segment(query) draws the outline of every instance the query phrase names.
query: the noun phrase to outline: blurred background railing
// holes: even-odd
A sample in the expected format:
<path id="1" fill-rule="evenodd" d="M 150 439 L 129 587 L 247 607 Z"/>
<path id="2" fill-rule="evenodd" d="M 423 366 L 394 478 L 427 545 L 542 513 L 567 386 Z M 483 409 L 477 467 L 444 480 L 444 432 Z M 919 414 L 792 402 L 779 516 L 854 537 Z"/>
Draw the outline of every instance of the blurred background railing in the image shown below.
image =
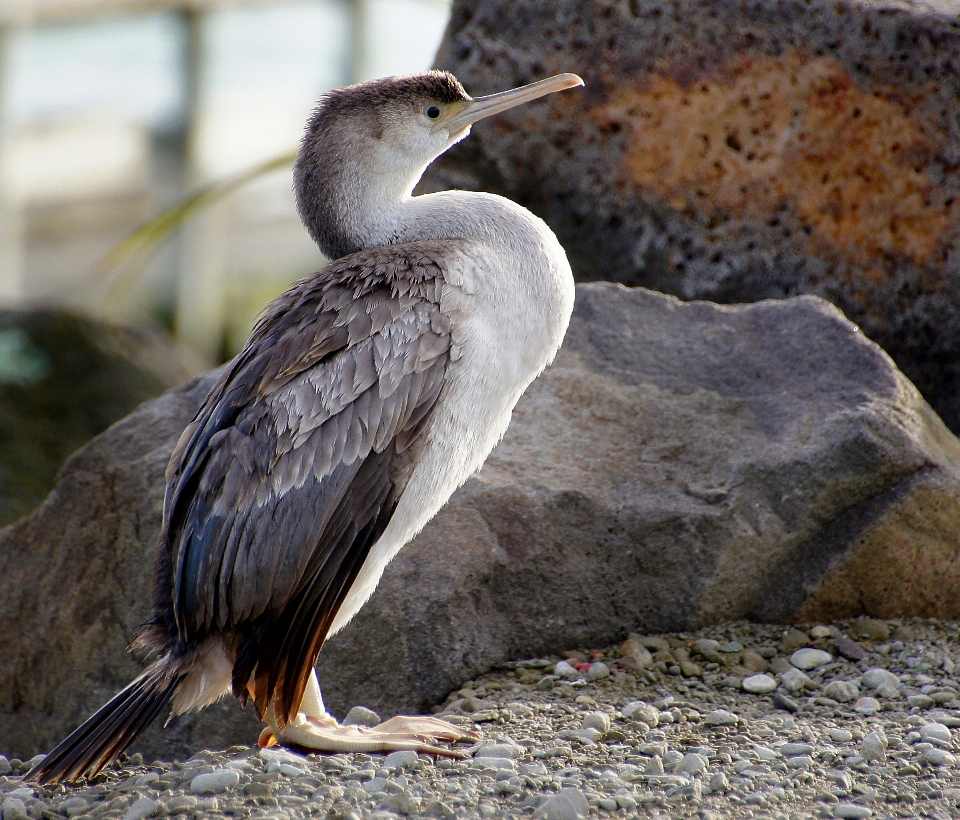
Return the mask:
<path id="1" fill-rule="evenodd" d="M 294 150 L 311 107 L 324 90 L 372 77 L 423 70 L 431 65 L 450 11 L 445 0 L 0 0 L 0 305 L 54 304 L 130 322 L 158 321 L 212 362 L 235 353 L 263 305 L 292 281 L 324 264 L 321 256 L 300 225 L 293 200 L 289 165 L 264 175 L 190 218 L 185 228 L 159 248 L 139 270 L 120 279 L 98 265 L 104 254 L 142 221 L 202 186 Z"/>

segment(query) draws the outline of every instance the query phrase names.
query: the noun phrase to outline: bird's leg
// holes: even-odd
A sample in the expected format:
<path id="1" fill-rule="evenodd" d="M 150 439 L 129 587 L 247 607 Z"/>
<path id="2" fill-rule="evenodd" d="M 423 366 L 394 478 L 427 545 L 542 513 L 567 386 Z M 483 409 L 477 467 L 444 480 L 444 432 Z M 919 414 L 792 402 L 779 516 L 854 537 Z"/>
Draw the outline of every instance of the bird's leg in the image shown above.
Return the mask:
<path id="1" fill-rule="evenodd" d="M 260 735 L 260 746 L 267 746 L 276 743 L 310 750 L 336 753 L 345 752 L 383 752 L 410 750 L 422 753 L 461 758 L 467 756 L 458 751 L 434 745 L 430 742 L 452 742 L 462 739 L 477 739 L 478 735 L 436 718 L 424 716 L 396 716 L 374 727 L 351 725 L 341 725 L 325 710 L 318 681 L 314 671 L 308 682 L 300 709 L 281 731 L 277 725 L 272 707 L 268 711 L 268 726 Z"/>

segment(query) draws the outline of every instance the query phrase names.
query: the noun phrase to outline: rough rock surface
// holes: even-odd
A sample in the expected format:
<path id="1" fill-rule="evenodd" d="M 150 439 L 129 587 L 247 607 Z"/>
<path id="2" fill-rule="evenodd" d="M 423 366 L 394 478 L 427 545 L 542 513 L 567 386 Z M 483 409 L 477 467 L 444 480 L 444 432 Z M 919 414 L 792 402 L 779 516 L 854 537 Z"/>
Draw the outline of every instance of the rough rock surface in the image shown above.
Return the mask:
<path id="1" fill-rule="evenodd" d="M 736 303 L 809 292 L 830 299 L 888 351 L 953 430 L 960 430 L 960 119 L 960 40 L 955 3 L 815 1 L 764 3 L 744 0 L 457 0 L 437 65 L 453 71 L 473 94 L 484 94 L 567 70 L 584 76 L 585 90 L 560 94 L 476 125 L 472 136 L 432 165 L 423 189 L 454 187 L 500 192 L 541 214 L 560 236 L 580 280 L 601 279 L 641 285 L 688 298 Z"/>
<path id="2" fill-rule="evenodd" d="M 56 310 L 0 311 L 0 527 L 27 513 L 46 497 L 53 485 L 57 470 L 71 453 L 145 401 L 194 376 L 202 370 L 160 332 L 122 327 Z"/>
<path id="3" fill-rule="evenodd" d="M 955 537 L 960 521 L 960 445 L 883 352 L 828 304 L 811 296 L 732 307 L 679 300 L 646 290 L 598 283 L 579 286 L 574 317 L 559 359 L 523 397 L 506 438 L 482 469 L 390 567 L 369 605 L 323 651 L 319 670 L 328 702 L 339 715 L 359 701 L 383 713 L 426 708 L 465 679 L 504 659 L 534 656 L 575 645 L 596 646 L 624 637 L 623 630 L 664 631 L 741 618 L 781 622 L 857 615 L 954 617 L 960 613 L 960 578 Z M 0 737 L 23 759 L 46 747 L 133 675 L 136 666 L 124 656 L 123 646 L 147 611 L 150 554 L 159 524 L 163 467 L 174 442 L 213 377 L 207 376 L 139 409 L 70 459 L 52 496 L 33 515 L 0 533 Z M 140 746 L 152 755 L 251 738 L 257 729 L 230 703 L 151 734 Z"/>

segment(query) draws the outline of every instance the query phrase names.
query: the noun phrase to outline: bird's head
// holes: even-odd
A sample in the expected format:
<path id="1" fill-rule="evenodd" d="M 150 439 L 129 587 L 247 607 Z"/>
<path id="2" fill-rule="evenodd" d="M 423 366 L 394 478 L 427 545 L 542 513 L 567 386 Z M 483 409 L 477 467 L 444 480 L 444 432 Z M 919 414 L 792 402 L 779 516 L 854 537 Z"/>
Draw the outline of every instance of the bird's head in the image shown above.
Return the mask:
<path id="1" fill-rule="evenodd" d="M 293 174 L 298 208 L 306 226 L 325 254 L 334 258 L 359 250 L 369 241 L 382 239 L 370 233 L 370 224 L 377 219 L 379 209 L 388 209 L 409 195 L 431 161 L 469 134 L 472 123 L 544 95 L 583 84 L 575 74 L 562 74 L 528 85 L 485 97 L 471 98 L 453 75 L 441 70 L 408 76 L 383 78 L 331 91 L 324 96 L 308 121 Z"/>

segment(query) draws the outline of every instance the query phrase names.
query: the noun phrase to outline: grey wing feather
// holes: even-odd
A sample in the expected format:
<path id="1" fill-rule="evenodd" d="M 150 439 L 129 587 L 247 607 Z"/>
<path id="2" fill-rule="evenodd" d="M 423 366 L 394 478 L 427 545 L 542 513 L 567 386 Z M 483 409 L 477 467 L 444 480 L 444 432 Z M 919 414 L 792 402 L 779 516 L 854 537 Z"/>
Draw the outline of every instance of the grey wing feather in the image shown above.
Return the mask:
<path id="1" fill-rule="evenodd" d="M 324 567 L 325 531 L 352 503 L 351 488 L 365 460 L 394 446 L 399 454 L 421 435 L 441 390 L 450 352 L 450 326 L 439 305 L 444 270 L 459 251 L 455 241 L 392 246 L 343 258 L 290 290 L 269 307 L 244 350 L 225 372 L 177 446 L 169 468 L 163 536 L 169 546 L 172 583 L 167 592 L 178 634 L 186 641 L 212 628 L 230 627 L 281 609 L 310 583 L 306 567 Z M 402 482 L 399 464 L 389 476 L 375 481 Z M 296 496 L 304 502 L 297 510 L 280 500 Z"/>

